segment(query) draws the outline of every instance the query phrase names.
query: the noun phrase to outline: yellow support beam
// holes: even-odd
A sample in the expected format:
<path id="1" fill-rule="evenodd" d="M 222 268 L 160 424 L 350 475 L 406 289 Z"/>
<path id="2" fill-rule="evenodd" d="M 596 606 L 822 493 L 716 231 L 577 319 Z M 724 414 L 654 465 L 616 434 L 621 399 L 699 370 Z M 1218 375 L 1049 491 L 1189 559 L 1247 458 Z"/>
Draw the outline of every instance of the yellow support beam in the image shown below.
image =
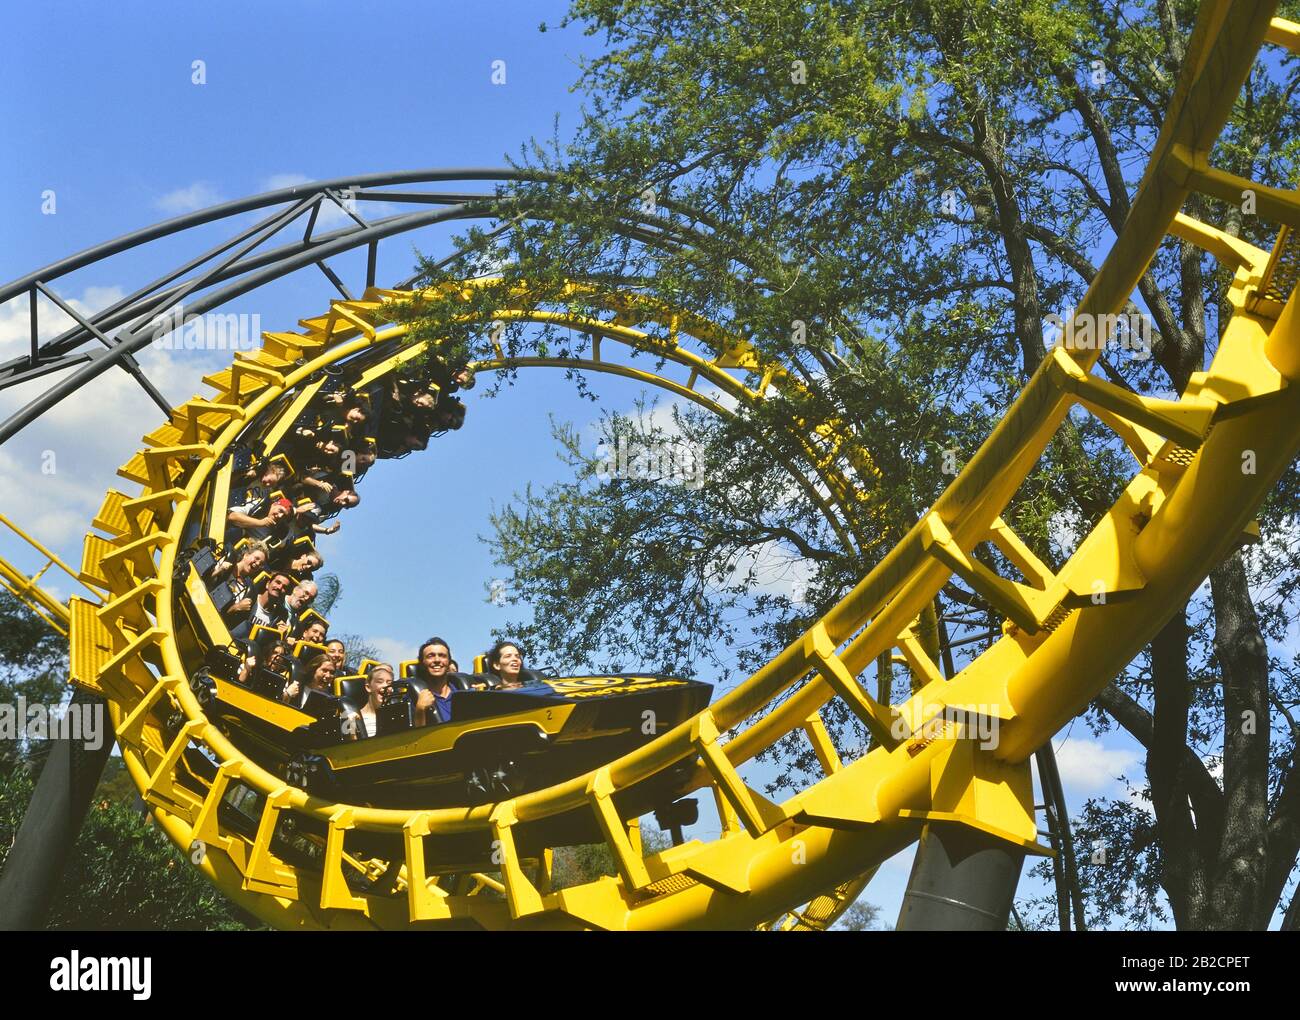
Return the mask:
<path id="1" fill-rule="evenodd" d="M 1054 352 L 929 514 L 809 631 L 694 719 L 585 776 L 496 805 L 407 811 L 328 802 L 287 786 L 212 725 L 183 679 L 193 671 L 193 652 L 177 646 L 175 563 L 203 508 L 215 508 L 216 462 L 236 437 L 221 422 L 284 421 L 284 411 L 320 371 L 371 349 L 401 349 L 408 327 L 390 325 L 385 304 L 415 295 L 377 289 L 302 323 L 308 334 L 267 334 L 262 352 L 209 379 L 217 392 L 154 434 L 154 443 L 121 470 L 158 497 L 122 529 L 123 502 L 106 503 L 104 538 L 87 537 L 81 575 L 104 589 L 109 604 L 72 603 L 73 672 L 105 690 L 131 777 L 159 803 L 158 822 L 183 850 L 208 835 L 204 872 L 271 923 L 303 928 L 339 924 L 368 910 L 372 925 L 586 926 L 608 928 L 818 925 L 845 904 L 846 876 L 868 872 L 928 824 L 958 821 L 1037 853 L 1026 758 L 1115 674 L 1240 535 L 1272 482 L 1300 446 L 1300 400 L 1286 381 L 1300 378 L 1297 308 L 1259 251 L 1179 212 L 1191 189 L 1239 187 L 1206 161 L 1261 41 L 1293 42 L 1297 30 L 1260 9 L 1211 3 L 1202 11 L 1165 124 L 1125 225 L 1079 307 L 1085 315 L 1118 314 L 1168 233 L 1202 246 L 1237 271 L 1227 301 L 1235 309 L 1210 368 L 1195 375 L 1179 401 L 1144 399 L 1089 374 L 1097 351 Z M 748 414 L 768 387 L 798 395 L 797 379 L 718 326 L 631 294 L 606 294 L 575 280 L 565 296 L 617 313 L 613 323 L 540 308 L 521 287 L 490 320 L 550 323 L 589 334 L 600 370 L 648 382 L 715 409 L 695 388 L 702 379 Z M 1111 424 L 1139 461 L 1131 483 L 1058 571 L 1050 570 L 1003 521 L 1006 508 L 1076 402 Z M 875 540 L 870 459 L 841 423 L 789 421 L 796 458 L 847 550 L 861 553 Z M 624 822 L 619 793 L 686 765 L 718 801 L 723 837 L 643 856 L 636 819 Z M 955 572 L 1011 621 L 1004 635 L 955 675 L 944 678 L 913 624 Z M 591 810 L 622 876 L 551 893 L 545 850 L 524 860 L 516 841 L 522 825 Z M 798 728 L 810 739 L 825 775 L 778 806 L 745 785 L 739 771 L 753 756 Z M 392 836 L 405 858 L 389 863 L 406 900 L 356 895 L 344 878 L 352 829 Z M 887 743 L 846 764 L 840 761 L 818 712 L 835 697 Z M 856 677 L 896 647 L 923 683 L 901 706 L 870 697 Z M 294 866 L 272 852 L 272 837 L 286 812 L 324 834 L 324 866 Z M 253 838 L 226 829 L 217 807 L 236 782 L 263 803 Z M 501 880 L 483 863 L 431 860 L 431 848 L 462 836 L 494 843 Z M 680 367 L 687 383 L 615 361 L 615 344 Z M 988 541 L 1024 576 L 1024 585 L 1000 577 L 975 557 Z M 183 751 L 192 744 L 221 764 L 214 779 L 194 775 Z M 1295 196 L 1260 192 L 1260 210 L 1295 217 Z M 500 359 L 484 369 L 580 364 L 572 359 Z M 162 735 L 157 716 L 174 705 L 186 719 L 180 734 Z M 978 724 L 993 719 L 1000 725 L 997 748 L 979 749 Z M 422 297 L 470 296 L 484 281 L 467 281 Z M 1241 450 L 1258 453 L 1258 474 L 1241 474 Z M 471 874 L 473 887 L 433 879 L 433 875 Z M 191 579 L 200 631 L 210 623 Z M 1287 241 L 1282 236 L 1268 262 L 1278 263 Z"/>
<path id="2" fill-rule="evenodd" d="M 346 833 L 356 827 L 353 819 L 354 813 L 349 807 L 340 807 L 332 814 L 329 822 L 324 859 L 322 865 L 322 880 L 320 898 L 321 909 L 357 911 L 368 915 L 369 907 L 367 898 L 353 893 L 348 886 L 343 872 L 344 842 Z"/>
<path id="3" fill-rule="evenodd" d="M 508 901 L 511 915 L 515 919 L 539 913 L 544 909 L 541 897 L 521 867 L 512 830 L 517 821 L 514 801 L 504 801 L 496 806 L 491 815 L 490 828 L 493 838 L 494 861 L 500 864 L 504 891 Z"/>
<path id="4" fill-rule="evenodd" d="M 641 889 L 650 884 L 650 878 L 638 846 L 633 846 L 628 832 L 614 807 L 611 796 L 615 789 L 607 767 L 597 770 L 588 785 L 588 792 L 598 823 L 607 843 L 613 852 L 618 869 L 627 889 Z"/>

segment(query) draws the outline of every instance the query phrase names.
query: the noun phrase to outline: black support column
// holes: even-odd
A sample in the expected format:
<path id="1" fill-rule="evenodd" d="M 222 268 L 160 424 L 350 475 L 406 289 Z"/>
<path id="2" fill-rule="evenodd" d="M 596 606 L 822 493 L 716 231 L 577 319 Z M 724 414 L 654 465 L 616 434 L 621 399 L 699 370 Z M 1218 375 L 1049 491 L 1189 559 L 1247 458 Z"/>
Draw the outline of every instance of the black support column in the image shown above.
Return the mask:
<path id="1" fill-rule="evenodd" d="M 84 739 L 51 741 L 49 754 L 0 879 L 0 930 L 13 931 L 42 929 L 59 880 L 113 746 L 112 732 L 102 700 L 77 690 L 68 710 L 101 712 L 101 747 L 87 751 Z"/>
<path id="2" fill-rule="evenodd" d="M 1000 931 L 1006 929 L 1025 853 L 1013 844 L 959 823 L 940 822 L 927 824 L 920 839 L 896 928 L 900 931 L 958 930 L 963 931 Z"/>

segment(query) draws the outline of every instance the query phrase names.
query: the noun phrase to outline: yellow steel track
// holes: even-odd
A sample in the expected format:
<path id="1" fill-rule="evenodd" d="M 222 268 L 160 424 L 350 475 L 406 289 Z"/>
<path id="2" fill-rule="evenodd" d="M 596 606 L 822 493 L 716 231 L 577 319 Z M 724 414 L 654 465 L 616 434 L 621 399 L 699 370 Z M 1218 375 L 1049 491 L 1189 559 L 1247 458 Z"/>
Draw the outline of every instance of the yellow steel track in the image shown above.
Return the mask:
<path id="1" fill-rule="evenodd" d="M 1272 18 L 1271 4 L 1207 3 L 1189 43 L 1186 65 L 1127 222 L 1077 310 L 1085 316 L 1118 313 L 1166 235 L 1204 247 L 1236 272 L 1227 297 L 1234 311 L 1209 370 L 1197 373 L 1176 402 L 1141 397 L 1090 374 L 1098 350 L 1052 350 L 982 447 L 920 521 L 849 594 L 774 659 L 695 718 L 631 754 L 558 786 L 478 808 L 401 811 L 325 802 L 292 787 L 251 760 L 206 717 L 186 681 L 195 666 L 175 643 L 173 571 L 185 526 L 202 513 L 219 457 L 246 425 L 319 370 L 380 344 L 398 349 L 406 327 L 385 325 L 406 293 L 372 289 L 359 301 L 339 302 L 294 333 L 267 333 L 261 350 L 206 381 L 212 392 L 183 404 L 121 471 L 140 492 L 108 494 L 86 543 L 80 578 L 103 596 L 69 603 L 73 679 L 107 699 L 126 767 L 164 830 L 228 896 L 272 925 L 289 928 L 414 927 L 819 928 L 839 915 L 878 864 L 915 840 L 926 823 L 964 823 L 1038 853 L 1028 757 L 1117 675 L 1217 563 L 1238 544 L 1258 504 L 1300 448 L 1300 334 L 1291 283 L 1275 272 L 1300 216 L 1298 197 L 1215 171 L 1207 158 L 1262 43 L 1297 47 L 1298 27 Z M 1076 404 L 1107 422 L 1131 449 L 1137 469 L 1122 494 L 1057 573 L 1040 561 L 999 516 Z M 492 316 L 563 324 L 684 366 L 692 373 L 686 385 L 601 356 L 599 341 L 584 361 L 498 357 L 482 369 L 577 364 L 650 382 L 726 414 L 693 384 L 701 378 L 744 403 L 797 383 L 716 328 L 683 314 L 670 317 L 624 294 L 614 324 L 510 306 Z M 693 766 L 693 788 L 712 792 L 725 824 L 721 837 L 644 855 L 635 820 L 618 816 L 614 794 L 684 760 Z M 946 679 L 918 641 L 912 623 L 955 573 L 1005 617 L 1002 638 L 955 676 Z M 522 860 L 511 833 L 517 824 L 577 809 L 592 810 L 618 863 L 619 876 L 559 891 L 549 888 L 550 854 Z M 852 437 L 833 424 L 809 431 L 792 422 L 822 488 L 809 489 L 830 515 L 843 513 L 842 542 L 862 550 L 872 542 L 864 499 L 849 477 L 873 468 Z M 737 769 L 795 729 L 807 734 L 824 776 L 779 804 L 746 786 Z M 1259 213 L 1284 226 L 1272 255 L 1179 213 L 1192 190 L 1238 202 L 1244 189 L 1255 191 Z M 905 703 L 880 704 L 857 678 L 879 655 L 897 650 L 923 682 Z M 863 758 L 844 764 L 821 722 L 820 709 L 839 697 L 881 743 Z M 295 867 L 272 850 L 276 825 L 293 816 L 313 819 L 329 832 L 319 864 Z M 442 862 L 426 851 L 427 835 L 482 832 L 497 851 L 467 883 L 465 862 Z M 260 795 L 256 832 L 242 835 L 224 826 L 216 808 L 236 783 Z M 368 861 L 352 851 L 356 831 L 389 833 L 402 839 L 400 861 Z M 344 878 L 347 870 L 395 875 L 394 895 L 358 895 Z M 972 554 L 985 541 L 997 546 L 1021 576 L 998 577 Z M 997 746 L 981 748 L 957 709 L 997 722 Z M 211 782 L 186 764 L 188 748 L 201 748 L 218 766 Z M 171 737 L 162 720 L 178 710 L 185 724 Z"/>

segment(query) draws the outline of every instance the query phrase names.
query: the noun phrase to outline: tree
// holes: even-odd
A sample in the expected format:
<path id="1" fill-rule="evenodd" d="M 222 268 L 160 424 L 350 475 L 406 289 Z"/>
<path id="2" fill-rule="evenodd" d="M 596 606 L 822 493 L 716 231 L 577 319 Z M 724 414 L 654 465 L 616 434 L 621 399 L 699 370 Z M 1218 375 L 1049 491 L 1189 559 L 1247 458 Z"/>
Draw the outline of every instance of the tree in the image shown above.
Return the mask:
<path id="1" fill-rule="evenodd" d="M 229 905 L 222 896 L 135 806 L 138 800 L 134 786 L 124 780 L 120 759 L 111 758 L 61 879 L 47 921 L 48 928 L 70 930 L 242 929 L 251 920 Z M 0 591 L 0 661 L 5 667 L 0 686 L 0 704 L 14 704 L 20 695 L 29 704 L 57 705 L 66 694 L 67 642 L 7 591 Z M 48 748 L 42 741 L 0 743 L 0 871 L 22 823 Z"/>
<path id="2" fill-rule="evenodd" d="M 341 601 L 343 593 L 341 581 L 335 573 L 324 573 L 317 578 L 318 593 L 312 607 L 323 615 L 328 615 L 339 601 Z"/>
<path id="3" fill-rule="evenodd" d="M 0 676 L 0 704 L 14 705 L 20 695 L 33 704 L 54 705 L 60 702 L 64 694 L 67 658 L 67 643 L 59 634 L 5 589 L 0 589 L 0 661 L 5 667 Z M 9 767 L 34 755 L 42 755 L 43 748 L 33 745 L 20 735 L 17 741 L 0 741 L 0 768 Z"/>
<path id="4" fill-rule="evenodd" d="M 618 873 L 612 849 L 605 843 L 558 847 L 554 852 L 551 880 L 552 889 L 559 890 L 596 881 L 603 876 L 615 877 Z M 647 854 L 656 853 L 670 846 L 671 842 L 667 835 L 656 829 L 642 829 L 642 847 Z"/>
<path id="5" fill-rule="evenodd" d="M 830 930 L 855 931 L 889 930 L 889 926 L 880 924 L 880 908 L 876 905 L 858 899 L 841 916 Z"/>
<path id="6" fill-rule="evenodd" d="M 93 802 L 57 889 L 45 926 L 55 930 L 231 930 L 244 928 L 249 919 L 234 909 L 154 825 L 125 803 L 104 799 Z M 14 839 L 34 787 L 34 778 L 22 766 L 0 771 L 0 869 Z"/>
<path id="7" fill-rule="evenodd" d="M 1045 354 L 1045 317 L 1068 314 L 1124 218 L 1182 64 L 1196 5 L 1168 0 L 1117 6 L 1093 2 L 758 0 L 741 8 L 652 0 L 574 0 L 567 20 L 605 38 L 607 51 L 581 68 L 588 109 L 572 144 L 522 154 L 535 176 L 502 196 L 501 232 L 470 231 L 480 259 L 441 270 L 426 259 L 424 282 L 434 287 L 494 265 L 502 278 L 467 301 L 419 301 L 408 313 L 419 337 L 444 338 L 451 353 L 485 349 L 477 325 L 524 287 L 532 300 L 606 319 L 618 285 L 719 322 L 786 367 L 804 386 L 723 421 L 675 412 L 671 429 L 701 452 L 707 482 L 698 488 L 600 476 L 570 430 L 557 429 L 576 476 L 497 514 L 491 543 L 534 617 L 511 628 L 566 665 L 761 663 L 845 592 L 932 501 Z M 1120 726 L 1145 748 L 1149 812 L 1098 801 L 1076 820 L 1080 845 L 1107 844 L 1112 862 L 1140 846 L 1145 866 L 1122 874 L 1084 867 L 1090 921 L 1144 927 L 1161 921 L 1156 882 L 1180 928 L 1262 928 L 1287 899 L 1300 843 L 1300 778 L 1289 711 L 1300 699 L 1285 639 L 1300 578 L 1293 532 L 1298 474 L 1290 470 L 1260 513 L 1261 546 L 1231 556 L 1087 714 L 1096 731 Z M 1112 381 L 1143 393 L 1178 392 L 1214 352 L 1227 311 L 1221 303 L 1228 272 L 1186 241 L 1164 243 L 1130 305 L 1151 340 L 1104 354 L 1098 366 Z M 1132 474 L 1127 451 L 1097 419 L 1071 417 L 1004 515 L 1048 564 L 1059 566 Z M 1297 60 L 1286 54 L 1257 64 L 1211 162 L 1270 185 L 1293 185 Z M 788 424 L 840 420 L 878 466 L 865 509 L 816 507 L 772 451 L 799 459 Z M 950 655 L 949 673 L 990 639 L 997 624 L 974 594 L 955 583 L 945 589 L 937 625 L 948 643 L 978 638 Z M 1193 198 L 1187 211 L 1266 248 L 1273 230 L 1236 206 Z M 498 339 L 508 354 L 584 351 L 584 336 L 511 326 Z M 759 566 L 772 558 L 799 559 L 807 573 L 798 596 L 761 590 Z M 663 444 L 664 425 L 637 415 L 605 419 L 603 436 Z M 866 749 L 865 735 L 845 713 L 827 719 L 848 758 Z M 777 746 L 787 768 L 777 787 L 816 767 L 805 745 Z M 595 281 L 596 297 L 566 292 L 568 279 Z M 1285 925 L 1300 924 L 1293 896 Z"/>
<path id="8" fill-rule="evenodd" d="M 346 655 L 344 668 L 350 673 L 358 672 L 363 661 L 369 659 L 378 661 L 382 659 L 382 652 L 362 635 L 350 633 L 337 633 L 329 635 L 331 640 L 335 639 L 343 641 L 346 651 Z"/>

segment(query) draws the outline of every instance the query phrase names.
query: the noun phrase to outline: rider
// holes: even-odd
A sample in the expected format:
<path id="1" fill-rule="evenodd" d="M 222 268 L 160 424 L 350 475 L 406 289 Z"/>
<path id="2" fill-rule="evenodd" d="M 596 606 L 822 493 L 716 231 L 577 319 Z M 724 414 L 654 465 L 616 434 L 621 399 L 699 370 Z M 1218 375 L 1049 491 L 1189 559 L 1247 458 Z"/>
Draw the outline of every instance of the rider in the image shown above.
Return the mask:
<path id="1" fill-rule="evenodd" d="M 293 660 L 289 643 L 281 638 L 274 638 L 264 643 L 245 659 L 239 675 L 240 682 L 247 684 L 252 676 L 253 670 L 260 666 L 275 673 L 287 676 L 292 668 Z"/>
<path id="2" fill-rule="evenodd" d="M 447 642 L 439 637 L 431 637 L 421 645 L 417 655 L 416 678 L 424 681 L 429 686 L 418 694 L 416 705 L 416 726 L 425 725 L 435 722 L 448 722 L 451 718 L 451 697 L 453 689 L 450 680 L 452 658 Z M 432 708 L 436 715 L 429 714 Z"/>
<path id="3" fill-rule="evenodd" d="M 334 666 L 336 675 L 342 675 L 344 671 L 346 658 L 346 648 L 345 644 L 342 640 L 335 638 L 326 642 L 326 653 L 331 660 Z"/>
<path id="4" fill-rule="evenodd" d="M 333 664 L 327 655 L 321 653 L 312 657 L 301 667 L 300 676 L 305 679 L 305 683 L 295 677 L 285 687 L 283 698 L 285 702 L 301 709 L 307 700 L 307 688 L 332 695 L 332 682 L 335 674 Z"/>
<path id="5" fill-rule="evenodd" d="M 345 726 L 345 732 L 350 732 L 353 740 L 376 735 L 378 731 L 378 711 L 390 693 L 394 679 L 393 667 L 381 663 L 372 665 L 368 671 L 365 686 L 368 697 L 367 703 L 351 716 L 352 726 Z"/>
<path id="6" fill-rule="evenodd" d="M 523 669 L 523 653 L 517 644 L 507 641 L 497 641 L 486 654 L 487 666 L 490 672 L 500 680 L 499 688 L 512 689 L 524 686 Z"/>

